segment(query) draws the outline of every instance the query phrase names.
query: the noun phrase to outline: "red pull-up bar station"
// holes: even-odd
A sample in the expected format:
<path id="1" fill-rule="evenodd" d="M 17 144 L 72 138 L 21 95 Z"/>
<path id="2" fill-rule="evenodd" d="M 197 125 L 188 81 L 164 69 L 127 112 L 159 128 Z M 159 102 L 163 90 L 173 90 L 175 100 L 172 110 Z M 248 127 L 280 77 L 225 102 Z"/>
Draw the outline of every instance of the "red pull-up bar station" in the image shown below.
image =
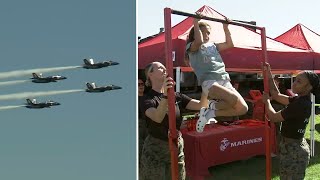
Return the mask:
<path id="1" fill-rule="evenodd" d="M 171 14 L 179 15 L 212 21 L 220 22 L 229 24 L 257 29 L 261 31 L 261 44 L 262 62 L 264 65 L 267 61 L 266 38 L 266 32 L 264 27 L 260 27 L 253 25 L 240 22 L 223 20 L 210 17 L 202 16 L 195 14 L 188 13 L 170 9 L 171 8 L 164 8 L 165 40 L 165 45 L 166 63 L 167 71 L 170 77 L 173 77 L 172 47 L 171 24 Z M 175 113 L 175 102 L 174 89 L 170 88 L 168 91 L 168 99 L 169 121 L 169 134 L 168 132 L 169 140 L 169 144 L 171 156 L 171 166 L 172 180 L 178 180 L 178 164 L 177 155 L 178 157 L 177 148 L 177 135 Z M 265 109 L 265 139 L 266 171 L 266 180 L 271 180 L 271 162 L 270 129 L 270 122 L 266 119 L 268 119 Z M 269 85 L 267 76 L 266 72 L 263 68 L 264 86 L 264 91 L 269 94 Z"/>

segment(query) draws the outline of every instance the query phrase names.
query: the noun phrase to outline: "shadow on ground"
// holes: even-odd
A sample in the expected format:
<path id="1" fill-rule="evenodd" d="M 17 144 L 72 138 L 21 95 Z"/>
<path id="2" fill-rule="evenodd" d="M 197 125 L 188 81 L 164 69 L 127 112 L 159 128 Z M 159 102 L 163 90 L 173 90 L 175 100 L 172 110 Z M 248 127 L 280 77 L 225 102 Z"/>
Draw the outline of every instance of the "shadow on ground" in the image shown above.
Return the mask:
<path id="1" fill-rule="evenodd" d="M 264 179 L 265 179 L 266 169 L 265 160 L 265 156 L 257 156 L 247 160 L 238 161 L 222 165 L 219 165 L 214 167 L 210 167 L 209 170 L 212 176 L 213 177 L 209 177 L 205 179 L 207 180 L 225 180 L 230 179 L 235 180 Z M 272 158 L 272 175 L 277 177 L 278 173 L 278 162 L 279 162 L 277 157 L 273 157 L 275 158 Z"/>

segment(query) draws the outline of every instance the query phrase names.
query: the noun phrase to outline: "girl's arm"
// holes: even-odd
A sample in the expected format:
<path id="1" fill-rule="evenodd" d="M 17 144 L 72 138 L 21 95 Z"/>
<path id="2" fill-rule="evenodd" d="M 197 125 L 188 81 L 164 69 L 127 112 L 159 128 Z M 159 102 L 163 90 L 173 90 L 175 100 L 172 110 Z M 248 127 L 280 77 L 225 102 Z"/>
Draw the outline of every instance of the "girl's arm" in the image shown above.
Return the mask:
<path id="1" fill-rule="evenodd" d="M 203 43 L 203 36 L 199 26 L 199 19 L 194 18 L 193 25 L 194 23 L 194 41 L 192 42 L 189 50 L 192 52 L 198 51 L 200 47 Z"/>
<path id="2" fill-rule="evenodd" d="M 224 34 L 225 32 L 225 37 L 226 41 L 224 43 L 220 43 L 216 44 L 217 48 L 219 51 L 220 52 L 221 52 L 227 49 L 235 47 L 234 46 L 233 42 L 232 40 L 230 30 L 229 32 L 228 24 L 223 24 Z"/>

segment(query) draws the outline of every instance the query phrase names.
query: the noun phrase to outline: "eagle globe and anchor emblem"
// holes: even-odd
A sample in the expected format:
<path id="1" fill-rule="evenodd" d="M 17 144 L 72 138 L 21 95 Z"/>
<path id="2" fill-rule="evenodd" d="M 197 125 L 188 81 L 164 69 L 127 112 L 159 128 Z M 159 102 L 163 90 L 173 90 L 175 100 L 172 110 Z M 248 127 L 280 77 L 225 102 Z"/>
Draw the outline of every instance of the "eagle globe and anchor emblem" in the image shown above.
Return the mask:
<path id="1" fill-rule="evenodd" d="M 220 150 L 220 151 L 224 151 L 230 144 L 229 140 L 226 138 L 225 138 L 221 141 Z"/>

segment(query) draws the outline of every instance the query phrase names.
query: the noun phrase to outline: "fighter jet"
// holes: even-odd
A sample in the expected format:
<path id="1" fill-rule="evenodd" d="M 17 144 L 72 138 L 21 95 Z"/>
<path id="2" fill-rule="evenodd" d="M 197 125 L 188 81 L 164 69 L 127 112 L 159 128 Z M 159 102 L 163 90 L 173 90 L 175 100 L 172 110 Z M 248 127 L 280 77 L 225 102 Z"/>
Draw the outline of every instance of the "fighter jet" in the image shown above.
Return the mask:
<path id="1" fill-rule="evenodd" d="M 29 79 L 33 79 L 32 82 L 37 83 L 44 83 L 57 82 L 58 80 L 62 80 L 67 79 L 66 77 L 58 75 L 54 76 L 43 77 L 42 74 L 43 73 L 38 74 L 36 73 L 32 73 L 32 75 L 33 77 Z"/>
<path id="2" fill-rule="evenodd" d="M 37 102 L 36 99 L 31 99 L 33 100 L 27 99 L 26 98 L 27 103 L 26 104 L 26 108 L 38 109 L 45 108 L 50 108 L 52 106 L 56 106 L 61 104 L 57 102 L 55 102 L 50 100 L 45 102 Z"/>
<path id="3" fill-rule="evenodd" d="M 122 89 L 121 87 L 113 85 L 110 85 L 99 87 L 98 88 L 94 82 L 92 83 L 86 83 L 87 88 L 86 91 L 87 92 L 103 92 L 113 90 Z"/>
<path id="4" fill-rule="evenodd" d="M 90 58 L 91 59 L 84 59 L 83 62 L 84 60 L 83 68 L 88 69 L 97 69 L 110 66 L 116 65 L 120 64 L 118 62 L 110 61 L 106 61 L 94 63 L 94 60 Z"/>

